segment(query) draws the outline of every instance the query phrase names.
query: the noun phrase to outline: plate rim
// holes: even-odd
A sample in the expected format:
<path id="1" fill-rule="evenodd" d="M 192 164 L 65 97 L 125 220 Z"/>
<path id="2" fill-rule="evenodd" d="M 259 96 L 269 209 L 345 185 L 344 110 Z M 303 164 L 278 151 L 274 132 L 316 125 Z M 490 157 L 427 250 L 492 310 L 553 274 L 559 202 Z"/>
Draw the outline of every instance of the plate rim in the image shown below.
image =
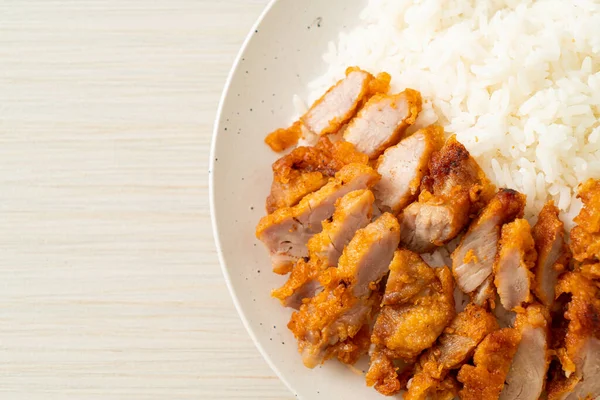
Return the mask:
<path id="1" fill-rule="evenodd" d="M 275 364 L 260 343 L 257 337 L 243 311 L 238 297 L 233 287 L 228 269 L 225 262 L 221 244 L 215 211 L 214 173 L 216 145 L 225 101 L 229 94 L 233 78 L 240 64 L 243 55 L 252 39 L 253 34 L 279 0 L 270 0 L 252 26 L 236 56 L 227 78 L 220 98 L 214 123 L 211 141 L 209 164 L 209 201 L 212 231 L 220 267 L 222 273 L 230 296 L 233 301 L 236 310 L 246 331 L 250 337 L 254 345 L 268 365 L 278 378 L 295 397 L 299 396 L 292 386 Z"/>

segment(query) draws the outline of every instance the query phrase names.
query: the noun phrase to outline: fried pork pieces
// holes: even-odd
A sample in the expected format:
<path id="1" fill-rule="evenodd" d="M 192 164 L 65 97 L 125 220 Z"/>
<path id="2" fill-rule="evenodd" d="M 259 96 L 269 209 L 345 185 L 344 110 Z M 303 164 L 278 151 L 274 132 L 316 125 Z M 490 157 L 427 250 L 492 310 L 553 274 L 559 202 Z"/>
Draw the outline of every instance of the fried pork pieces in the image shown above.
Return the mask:
<path id="1" fill-rule="evenodd" d="M 579 197 L 584 205 L 568 240 L 558 210 L 551 201 L 544 206 L 532 227 L 523 217 L 526 196 L 509 189 L 496 190 L 472 156 L 454 136 L 445 141 L 442 127 L 429 126 L 407 135 L 407 128 L 415 122 L 422 106 L 421 94 L 411 89 L 389 95 L 389 74 L 373 75 L 358 68 L 348 68 L 345 78 L 332 87 L 292 127 L 275 131 L 264 140 L 276 151 L 288 150 L 302 137 L 315 144 L 294 148 L 273 164 L 273 181 L 266 208 L 269 214 L 260 221 L 256 234 L 269 250 L 275 273 L 289 274 L 286 284 L 271 293 L 285 306 L 294 308 L 288 327 L 295 336 L 305 366 L 312 368 L 332 358 L 351 365 L 369 352 L 370 363 L 365 382 L 384 395 L 395 395 L 405 389 L 405 400 L 449 400 L 453 398 L 480 400 L 596 399 L 600 394 L 600 181 L 591 179 L 579 185 Z M 432 269 L 421 256 L 463 235 L 451 255 L 451 265 Z M 462 312 L 456 314 L 455 291 L 461 291 L 471 299 Z"/>

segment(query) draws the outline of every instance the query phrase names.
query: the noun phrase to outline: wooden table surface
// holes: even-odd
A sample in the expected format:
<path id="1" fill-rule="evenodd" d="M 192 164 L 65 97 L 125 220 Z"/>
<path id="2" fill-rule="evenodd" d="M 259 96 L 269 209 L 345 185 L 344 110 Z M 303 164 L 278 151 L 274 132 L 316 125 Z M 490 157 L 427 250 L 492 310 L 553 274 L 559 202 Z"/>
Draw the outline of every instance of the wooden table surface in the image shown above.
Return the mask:
<path id="1" fill-rule="evenodd" d="M 1 0 L 0 5 L 0 266 L 0 399 L 171 399 L 288 399 L 293 398 L 261 358 L 241 324 L 228 293 L 218 265 L 211 232 L 208 202 L 207 171 L 213 118 L 226 76 L 243 39 L 268 0 Z"/>

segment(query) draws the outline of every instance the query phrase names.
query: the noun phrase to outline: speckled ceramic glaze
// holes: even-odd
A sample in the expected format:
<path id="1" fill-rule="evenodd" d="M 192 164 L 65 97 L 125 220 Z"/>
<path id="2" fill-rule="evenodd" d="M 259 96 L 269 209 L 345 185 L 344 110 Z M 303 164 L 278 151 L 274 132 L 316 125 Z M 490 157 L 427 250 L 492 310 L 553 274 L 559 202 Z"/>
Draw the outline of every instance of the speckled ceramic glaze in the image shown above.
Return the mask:
<path id="1" fill-rule="evenodd" d="M 297 351 L 296 342 L 286 326 L 291 313 L 270 296 L 270 291 L 283 283 L 285 279 L 272 273 L 268 256 L 262 244 L 255 237 L 255 225 L 265 213 L 265 199 L 268 194 L 272 177 L 271 164 L 278 157 L 263 142 L 264 137 L 275 128 L 286 126 L 294 115 L 293 94 L 306 97 L 308 82 L 323 73 L 326 67 L 321 58 L 330 40 L 335 40 L 341 30 L 356 23 L 360 11 L 365 5 L 365 0 L 280 0 L 272 3 L 250 34 L 234 66 L 222 99 L 215 127 L 210 168 L 211 201 L 214 230 L 223 271 L 238 311 L 255 343 L 272 368 L 295 394 L 302 399 L 373 399 L 382 398 L 374 390 L 365 386 L 364 377 L 333 361 L 313 370 L 305 368 Z"/>

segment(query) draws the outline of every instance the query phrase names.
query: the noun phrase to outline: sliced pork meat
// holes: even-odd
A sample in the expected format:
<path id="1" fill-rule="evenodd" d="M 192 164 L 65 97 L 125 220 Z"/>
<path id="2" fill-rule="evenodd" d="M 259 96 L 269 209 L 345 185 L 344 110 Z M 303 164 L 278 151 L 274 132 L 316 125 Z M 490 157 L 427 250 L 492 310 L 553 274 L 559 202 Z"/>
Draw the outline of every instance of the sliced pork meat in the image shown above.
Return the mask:
<path id="1" fill-rule="evenodd" d="M 483 210 L 479 216 L 475 219 L 462 239 L 460 244 L 452 255 L 453 264 L 452 268 L 458 287 L 465 293 L 470 293 L 476 290 L 492 273 L 502 225 L 522 216 L 525 203 L 525 196 L 513 190 L 507 189 L 501 189 Z"/>
<path id="2" fill-rule="evenodd" d="M 437 247 L 442 245 L 456 237 L 469 221 L 469 214 L 463 211 L 469 207 L 469 201 L 464 197 L 460 197 L 453 201 L 445 201 L 439 204 L 437 199 L 433 199 L 423 202 L 421 201 L 413 203 L 406 207 L 400 217 L 403 234 L 401 240 L 402 246 L 420 254 L 432 252 Z"/>
<path id="3" fill-rule="evenodd" d="M 555 288 L 558 277 L 565 269 L 568 264 L 569 256 L 569 251 L 565 241 L 564 232 L 564 226 L 558 217 L 559 211 L 551 200 L 544 206 L 539 215 L 538 220 L 532 231 L 536 249 L 538 255 L 534 271 L 534 282 L 533 289 L 536 296 L 545 306 L 551 307 L 554 301 L 555 295 Z"/>
<path id="4" fill-rule="evenodd" d="M 289 128 L 277 130 L 268 135 L 265 141 L 274 151 L 282 151 L 296 144 L 300 138 L 306 136 L 311 133 L 321 135 L 335 133 L 345 124 L 356 115 L 356 113 L 369 98 L 378 93 L 386 93 L 389 89 L 390 76 L 386 73 L 382 73 L 375 77 L 371 74 L 356 67 L 346 69 L 346 77 L 339 81 L 332 87 L 319 99 L 310 108 L 300 119 Z"/>
<path id="5" fill-rule="evenodd" d="M 345 166 L 336 174 L 334 179 L 317 191 L 306 196 L 296 206 L 280 208 L 273 213 L 262 218 L 257 227 L 256 235 L 265 245 L 270 252 L 274 271 L 278 273 L 287 273 L 298 259 L 308 256 L 307 242 L 314 235 L 322 231 L 322 222 L 330 218 L 333 214 L 337 200 L 352 191 L 370 188 L 379 180 L 379 174 L 367 165 L 353 163 Z"/>
<path id="6" fill-rule="evenodd" d="M 414 375 L 408 388 L 408 392 L 404 394 L 404 400 L 427 400 L 446 377 L 449 371 L 460 367 L 471 357 L 477 346 L 488 334 L 498 329 L 498 325 L 493 315 L 483 308 L 471 303 L 462 312 L 458 314 L 440 337 L 435 345 L 420 356 L 419 360 L 415 367 Z"/>
<path id="7" fill-rule="evenodd" d="M 371 159 L 375 159 L 381 155 L 385 149 L 398 143 L 408 127 L 414 123 L 422 107 L 421 93 L 411 89 L 407 89 L 401 93 L 393 95 L 387 95 L 379 94 L 372 97 L 357 114 L 344 131 L 344 139 L 356 146 L 357 150 L 368 155 Z"/>
<path id="8" fill-rule="evenodd" d="M 371 220 L 374 195 L 368 190 L 358 190 L 347 194 L 336 202 L 335 211 L 331 220 L 322 222 L 323 230 L 308 241 L 309 261 L 301 258 L 295 265 L 286 283 L 280 288 L 272 292 L 273 297 L 279 298 L 284 306 L 299 309 L 303 299 L 313 297 L 317 291 L 322 288 L 318 280 L 319 273 L 330 267 L 336 267 L 343 250 L 354 236 L 357 230 L 365 227 Z"/>
<path id="9" fill-rule="evenodd" d="M 475 291 L 470 294 L 472 302 L 477 305 L 481 306 L 487 309 L 494 309 L 497 294 L 496 289 L 494 285 L 494 281 L 493 276 L 490 275 Z"/>
<path id="10" fill-rule="evenodd" d="M 338 262 L 338 268 L 331 268 L 324 272 L 324 290 L 301 306 L 299 311 L 293 313 L 288 326 L 298 340 L 300 353 L 306 366 L 312 368 L 321 363 L 327 358 L 335 355 L 341 360 L 347 360 L 342 343 L 349 341 L 356 345 L 355 337 L 365 325 L 370 323 L 379 306 L 381 298 L 377 290 L 377 285 L 387 272 L 395 250 L 399 244 L 400 227 L 394 215 L 385 213 L 375 221 L 358 231 L 344 250 Z M 368 351 L 368 340 L 364 348 L 359 351 L 351 347 L 354 354 Z M 338 352 L 333 352 L 334 347 Z"/>
<path id="11" fill-rule="evenodd" d="M 334 86 L 327 91 L 320 99 L 315 102 L 305 115 L 301 117 L 302 121 L 309 130 L 319 135 L 323 135 L 337 132 L 343 124 L 349 121 L 370 97 L 378 93 L 386 93 L 389 89 L 389 83 L 391 79 L 388 74 L 383 73 L 375 77 L 367 72 L 355 67 L 352 67 L 347 69 L 345 78 L 341 80 Z"/>
<path id="12" fill-rule="evenodd" d="M 356 232 L 350 243 L 344 250 L 339 260 L 338 268 L 336 272 L 336 278 L 344 281 L 355 297 L 363 297 L 371 291 L 371 284 L 380 280 L 389 270 L 394 253 L 399 244 L 400 228 L 397 220 L 392 214 L 384 213 L 377 220 L 366 227 Z"/>
<path id="13" fill-rule="evenodd" d="M 459 382 L 463 383 L 463 387 L 459 394 L 460 400 L 497 400 L 502 390 L 520 340 L 520 334 L 516 329 L 510 328 L 505 328 L 493 332 L 487 335 L 477 347 L 474 354 L 473 361 L 474 365 L 465 365 L 461 367 L 457 377 Z"/>
<path id="14" fill-rule="evenodd" d="M 381 210 L 398 213 L 417 198 L 422 178 L 427 174 L 429 161 L 433 152 L 439 150 L 442 144 L 443 128 L 435 126 L 431 126 L 420 130 L 406 138 L 396 145 L 387 149 L 379 159 L 377 165 L 377 170 L 382 177 L 378 184 L 373 188 L 378 206 Z"/>
<path id="15" fill-rule="evenodd" d="M 548 310 L 542 305 L 529 305 L 525 311 L 517 314 L 515 327 L 520 333 L 521 338 L 506 378 L 506 382 L 500 396 L 500 400 L 539 400 L 545 387 L 546 375 L 550 361 L 550 353 L 548 347 L 548 325 L 549 317 Z"/>
<path id="16" fill-rule="evenodd" d="M 564 316 L 567 324 L 564 337 L 560 338 L 561 347 L 555 350 L 562 365 L 562 371 L 558 371 L 547 384 L 548 400 L 564 400 L 595 399 L 600 396 L 600 289 L 594 282 L 577 272 L 567 272 L 560 277 L 557 287 L 557 296 L 564 295 L 571 298 L 566 304 Z"/>
<path id="17" fill-rule="evenodd" d="M 273 173 L 273 180 L 270 193 L 267 199 L 266 206 L 267 212 L 271 213 L 280 208 L 294 206 L 305 196 L 321 188 L 345 165 L 352 163 L 368 164 L 368 156 L 356 151 L 351 143 L 343 142 L 332 143 L 327 137 L 321 137 L 314 147 L 299 147 L 275 162 L 272 167 Z"/>
<path id="18" fill-rule="evenodd" d="M 397 250 L 390 266 L 390 274 L 382 303 L 383 307 L 374 326 L 371 341 L 375 346 L 372 356 L 371 366 L 366 376 L 367 384 L 384 394 L 391 395 L 402 386 L 398 383 L 400 379 L 396 372 L 380 367 L 398 359 L 413 361 L 424 350 L 430 347 L 455 315 L 454 288 L 451 273 L 447 267 L 433 269 L 427 265 L 418 254 L 405 250 Z"/>
<path id="19" fill-rule="evenodd" d="M 477 163 L 463 146 L 452 136 L 441 149 L 433 154 L 429 163 L 429 174 L 423 178 L 418 202 L 409 205 L 400 216 L 401 224 L 405 227 L 401 241 L 403 246 L 413 251 L 420 253 L 430 252 L 437 247 L 445 244 L 457 236 L 466 226 L 470 220 L 492 197 L 495 189 Z"/>
<path id="20" fill-rule="evenodd" d="M 531 271 L 537 259 L 537 255 L 529 223 L 524 219 L 518 219 L 502 227 L 498 253 L 494 264 L 495 284 L 502 306 L 507 310 L 515 311 L 524 304 L 532 301 L 531 289 L 533 278 Z"/>

